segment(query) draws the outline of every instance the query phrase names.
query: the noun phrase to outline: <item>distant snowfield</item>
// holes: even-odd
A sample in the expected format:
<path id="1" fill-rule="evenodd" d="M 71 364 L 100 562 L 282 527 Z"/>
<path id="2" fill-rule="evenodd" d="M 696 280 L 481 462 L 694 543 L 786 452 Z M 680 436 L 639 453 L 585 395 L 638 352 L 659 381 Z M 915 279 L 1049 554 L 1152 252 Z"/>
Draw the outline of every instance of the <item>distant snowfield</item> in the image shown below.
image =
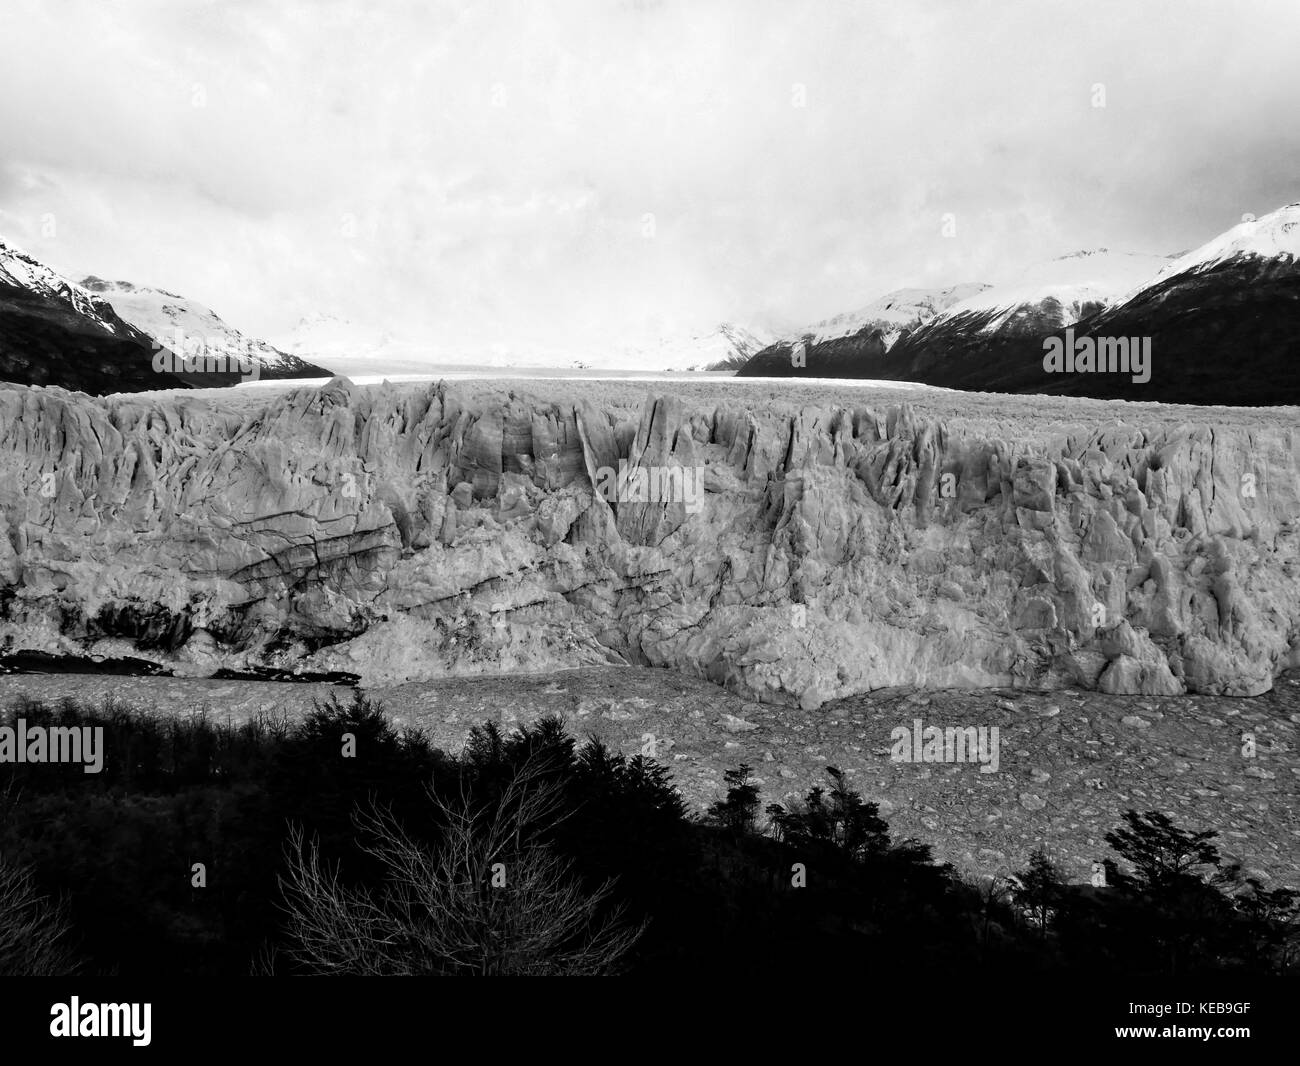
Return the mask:
<path id="1" fill-rule="evenodd" d="M 385 382 L 396 384 L 447 381 L 570 380 L 579 381 L 614 381 L 679 382 L 732 381 L 739 385 L 788 385 L 792 379 L 781 377 L 737 377 L 730 371 L 711 372 L 701 371 L 652 372 L 620 369 L 508 368 L 473 367 L 449 369 L 420 374 L 391 374 L 343 375 L 355 385 L 381 385 Z M 866 379 L 821 378 L 798 378 L 800 384 L 833 387 L 857 387 L 912 391 L 941 392 L 952 391 L 914 382 Z M 251 381 L 233 386 L 239 390 L 284 390 L 303 387 L 319 387 L 333 380 L 328 378 L 307 378 Z M 204 393 L 223 390 L 189 390 Z"/>
<path id="2" fill-rule="evenodd" d="M 668 374 L 700 368 L 739 358 L 746 359 L 777 339 L 777 333 L 761 323 L 723 323 L 711 332 L 663 337 L 652 343 L 615 338 L 599 349 L 545 346 L 515 349 L 500 343 L 468 349 L 409 336 L 400 336 L 326 313 L 316 313 L 303 319 L 292 331 L 271 339 L 276 347 L 355 381 L 373 374 L 394 375 L 420 375 L 436 365 L 456 369 L 468 362 L 496 372 L 513 371 L 549 372 L 551 368 L 618 370 L 622 366 L 653 367 Z"/>
<path id="3" fill-rule="evenodd" d="M 490 368 L 461 366 L 423 374 L 359 375 L 346 379 L 365 392 L 423 390 L 441 381 L 456 384 L 469 404 L 500 404 L 513 392 L 539 403 L 574 404 L 581 398 L 608 412 L 635 419 L 643 413 L 647 396 L 675 396 L 690 404 L 730 403 L 795 414 L 807 408 L 909 405 L 944 424 L 951 432 L 1008 432 L 1024 443 L 1053 441 L 1060 433 L 1087 432 L 1098 426 L 1140 425 L 1146 430 L 1195 420 L 1215 426 L 1278 424 L 1300 433 L 1300 406 L 1261 408 L 1210 407 L 1061 396 L 969 392 L 903 381 L 809 377 L 736 377 L 727 372 L 641 372 L 630 370 Z M 316 392 L 332 378 L 262 380 L 224 388 L 174 389 L 118 394 L 103 399 L 108 403 L 142 404 L 162 410 L 173 405 L 208 404 L 253 416 L 288 400 L 290 392 Z"/>
<path id="4" fill-rule="evenodd" d="M 442 381 L 492 386 L 510 384 L 553 392 L 555 385 L 570 382 L 600 383 L 627 396 L 642 396 L 636 386 L 706 387 L 723 391 L 731 388 L 766 399 L 761 393 L 784 396 L 796 392 L 803 396 L 878 392 L 917 399 L 959 396 L 955 390 L 911 382 L 873 379 L 737 377 L 731 371 L 639 371 L 624 369 L 525 368 L 468 367 L 463 366 L 422 373 L 337 375 L 360 387 L 432 385 Z M 124 398 L 202 400 L 244 408 L 271 397 L 304 388 L 315 389 L 327 385 L 332 378 L 254 380 L 227 387 L 160 390 L 119 395 Z M 590 395 L 603 395 L 598 389 Z"/>

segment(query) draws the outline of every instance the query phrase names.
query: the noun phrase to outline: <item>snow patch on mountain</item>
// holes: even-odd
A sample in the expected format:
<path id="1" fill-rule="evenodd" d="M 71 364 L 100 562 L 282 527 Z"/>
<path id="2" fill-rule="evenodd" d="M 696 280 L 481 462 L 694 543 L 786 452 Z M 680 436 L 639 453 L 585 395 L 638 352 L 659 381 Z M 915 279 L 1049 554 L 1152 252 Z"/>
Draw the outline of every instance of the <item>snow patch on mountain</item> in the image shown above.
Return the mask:
<path id="1" fill-rule="evenodd" d="M 1061 308 L 1061 327 L 1072 325 L 1091 310 L 1120 302 L 1133 287 L 1150 281 L 1169 261 L 1168 257 L 1147 254 L 1116 252 L 1099 249 L 1079 252 L 1029 267 L 1012 282 L 992 287 L 952 305 L 936 320 L 936 324 L 972 314 L 988 317 L 980 326 L 980 332 L 994 333 L 1021 310 L 1037 307 L 1049 300 L 1057 300 Z"/>
<path id="2" fill-rule="evenodd" d="M 976 296 L 991 286 L 983 283 L 966 283 L 940 289 L 904 288 L 888 293 L 856 311 L 844 313 L 818 323 L 804 333 L 812 335 L 814 344 L 855 334 L 869 328 L 879 328 L 888 350 L 903 332 L 925 324 L 955 304 Z"/>
<path id="3" fill-rule="evenodd" d="M 110 304 L 36 259 L 0 235 L 0 285 L 7 285 L 66 303 L 79 314 L 95 322 L 108 333 L 118 335 L 119 329 Z"/>
<path id="4" fill-rule="evenodd" d="M 1129 299 L 1177 275 L 1190 272 L 1203 273 L 1233 260 L 1250 257 L 1295 262 L 1300 259 L 1300 202 L 1295 202 L 1258 218 L 1249 216 L 1241 222 L 1200 247 L 1175 258 L 1153 277 L 1138 285 L 1126 294 L 1125 299 Z"/>
<path id="5" fill-rule="evenodd" d="M 730 323 L 724 323 L 711 332 L 687 337 L 673 337 L 661 339 L 656 345 L 632 350 L 631 357 L 622 359 L 623 364 L 635 363 L 649 369 L 670 371 L 714 369 L 722 370 L 735 369 L 744 364 L 754 354 L 774 341 L 775 334 L 760 326 L 742 326 Z"/>
<path id="6" fill-rule="evenodd" d="M 124 281 L 108 281 L 89 275 L 80 283 L 88 292 L 100 294 L 109 302 L 118 315 L 164 347 L 183 353 L 187 342 L 200 342 L 205 351 L 222 351 L 252 356 L 262 372 L 294 373 L 302 369 L 301 362 L 264 341 L 244 335 L 203 304 L 167 291 L 138 285 Z"/>

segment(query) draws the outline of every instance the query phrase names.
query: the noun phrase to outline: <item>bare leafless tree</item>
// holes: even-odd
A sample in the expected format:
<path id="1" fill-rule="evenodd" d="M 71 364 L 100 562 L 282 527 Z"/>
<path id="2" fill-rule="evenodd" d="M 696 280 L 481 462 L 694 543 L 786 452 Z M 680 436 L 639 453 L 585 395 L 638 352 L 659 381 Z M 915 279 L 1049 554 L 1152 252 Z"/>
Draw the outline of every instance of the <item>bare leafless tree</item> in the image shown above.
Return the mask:
<path id="1" fill-rule="evenodd" d="M 372 804 L 354 817 L 363 850 L 378 860 L 386 879 L 378 893 L 342 884 L 338 870 L 323 863 L 318 843 L 294 827 L 287 848 L 288 876 L 280 878 L 288 916 L 286 956 L 297 969 L 314 974 L 389 975 L 437 974 L 452 975 L 603 974 L 615 972 L 645 928 L 626 924 L 623 906 L 609 905 L 613 880 L 587 891 L 570 862 L 545 839 L 567 815 L 561 787 L 548 772 L 548 758 L 534 754 L 511 776 L 498 801 L 476 805 L 463 777 L 455 800 L 443 800 L 430 785 L 427 793 L 442 834 L 434 846 L 415 841 L 388 810 Z"/>

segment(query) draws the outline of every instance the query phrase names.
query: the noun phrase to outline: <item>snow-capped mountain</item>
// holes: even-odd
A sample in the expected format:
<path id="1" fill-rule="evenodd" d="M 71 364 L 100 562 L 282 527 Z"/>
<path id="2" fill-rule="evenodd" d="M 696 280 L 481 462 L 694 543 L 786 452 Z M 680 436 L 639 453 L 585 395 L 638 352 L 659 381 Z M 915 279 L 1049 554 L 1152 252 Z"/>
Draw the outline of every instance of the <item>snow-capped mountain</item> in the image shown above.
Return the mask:
<path id="1" fill-rule="evenodd" d="M 724 323 L 710 333 L 683 339 L 666 339 L 656 348 L 646 352 L 647 365 L 655 369 L 674 370 L 734 370 L 743 365 L 757 352 L 774 340 L 774 334 L 760 326 L 742 326 L 730 323 Z"/>
<path id="2" fill-rule="evenodd" d="M 1177 276 L 1203 274 L 1221 267 L 1251 262 L 1272 263 L 1283 269 L 1294 267 L 1300 258 L 1300 201 L 1258 218 L 1251 216 L 1207 243 L 1168 262 L 1156 276 L 1146 280 L 1126 295 L 1126 299 L 1137 296 L 1144 290 L 1159 287 Z"/>
<path id="3" fill-rule="evenodd" d="M 950 387 L 989 390 L 999 387 L 1003 371 L 1019 367 L 1021 342 L 1037 343 L 1053 332 L 1076 324 L 1114 304 L 1136 285 L 1153 277 L 1170 260 L 1160 256 L 1098 250 L 1078 252 L 1028 267 L 1010 283 L 991 287 L 954 305 L 900 341 L 881 363 L 882 378 L 918 381 Z"/>
<path id="4" fill-rule="evenodd" d="M 0 285 L 65 304 L 90 323 L 96 324 L 108 334 L 117 335 L 121 333 L 118 317 L 108 302 L 50 268 L 4 238 L 0 236 Z"/>
<path id="5" fill-rule="evenodd" d="M 963 328 L 992 335 L 1007 329 L 1039 331 L 1039 322 L 1051 321 L 1054 327 L 1066 327 L 1122 299 L 1134 286 L 1148 281 L 1170 260 L 1166 257 L 1103 250 L 1081 251 L 1029 267 L 1010 284 L 993 286 L 950 306 L 929 323 L 929 331 L 938 331 L 960 322 Z"/>
<path id="6" fill-rule="evenodd" d="M 881 377 L 878 364 L 896 343 L 943 312 L 954 304 L 975 296 L 990 287 L 982 283 L 968 283 L 938 289 L 904 288 L 886 294 L 862 308 L 821 321 L 793 335 L 782 337 L 756 353 L 737 373 L 742 376 L 783 376 L 793 374 L 812 376 L 862 378 Z M 803 345 L 804 367 L 795 367 L 793 356 L 798 345 Z"/>
<path id="7" fill-rule="evenodd" d="M 1262 217 L 1242 222 L 1192 251 L 1172 257 L 1072 256 L 1027 272 L 1016 286 L 994 288 L 949 310 L 899 342 L 881 362 L 881 376 L 967 390 L 1046 393 L 1172 403 L 1264 405 L 1300 403 L 1300 221 L 1300 204 L 1292 204 Z M 1107 354 L 1055 366 L 1047 356 L 1051 350 Z"/>
<path id="8" fill-rule="evenodd" d="M 905 333 L 930 321 L 956 303 L 969 299 L 988 289 L 988 284 L 970 283 L 939 289 L 905 288 L 886 294 L 859 310 L 838 315 L 814 325 L 804 334 L 811 334 L 814 344 L 877 329 L 881 331 L 887 350 Z"/>
<path id="9" fill-rule="evenodd" d="M 1178 257 L 1128 297 L 1081 324 L 1076 343 L 1114 338 L 1150 339 L 1150 380 L 1136 383 L 1131 374 L 1104 372 L 1044 375 L 1039 351 L 1014 383 L 1017 388 L 1101 397 L 1206 404 L 1271 405 L 1300 403 L 1300 201 L 1235 226 L 1196 249 Z"/>
<path id="10" fill-rule="evenodd" d="M 149 337 L 119 316 L 109 302 L 67 278 L 8 241 L 0 237 L 0 380 L 31 385 L 53 385 L 94 394 L 182 387 L 199 383 L 154 367 L 155 346 Z M 203 385 L 230 383 L 219 375 L 204 375 Z"/>
<path id="11" fill-rule="evenodd" d="M 1098 251 L 1076 253 L 1028 268 L 1010 284 L 979 288 L 914 326 L 901 328 L 892 344 L 882 314 L 898 308 L 878 305 L 837 318 L 761 351 L 738 373 L 780 376 L 828 376 L 910 381 L 964 390 L 1049 393 L 1181 403 L 1252 405 L 1300 403 L 1300 220 L 1300 202 L 1258 218 L 1251 217 L 1190 252 L 1167 257 Z M 1108 353 L 1106 362 L 1085 360 L 1064 370 L 1044 357 L 1058 345 Z M 791 356 L 800 340 L 805 345 L 802 367 Z"/>
<path id="12" fill-rule="evenodd" d="M 209 308 L 193 300 L 165 291 L 121 281 L 107 281 L 92 276 L 82 279 L 80 288 L 107 300 L 117 314 L 160 344 L 182 353 L 187 343 L 199 342 L 205 350 L 230 352 L 251 358 L 257 366 L 259 378 L 274 379 L 333 376 L 329 370 L 277 349 L 264 341 L 246 336 L 223 320 Z"/>

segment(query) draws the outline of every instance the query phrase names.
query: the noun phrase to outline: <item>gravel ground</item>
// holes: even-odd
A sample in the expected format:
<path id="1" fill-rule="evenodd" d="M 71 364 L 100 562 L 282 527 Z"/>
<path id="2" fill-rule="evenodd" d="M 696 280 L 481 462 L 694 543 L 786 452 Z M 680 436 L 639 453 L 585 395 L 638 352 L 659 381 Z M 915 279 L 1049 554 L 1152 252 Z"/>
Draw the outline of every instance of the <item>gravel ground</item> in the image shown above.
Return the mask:
<path id="1" fill-rule="evenodd" d="M 753 767 L 764 805 L 799 795 L 823 777 L 827 764 L 842 768 L 866 798 L 879 803 L 894 833 L 931 843 L 938 856 L 973 874 L 995 874 L 1022 867 L 1031 849 L 1044 842 L 1071 880 L 1086 880 L 1094 861 L 1110 855 L 1102 837 L 1128 808 L 1165 811 L 1185 828 L 1218 830 L 1220 849 L 1269 882 L 1300 886 L 1300 671 L 1280 678 L 1271 692 L 1259 697 L 1119 697 L 1086 691 L 958 690 L 885 690 L 828 703 L 814 712 L 747 701 L 706 682 L 660 670 L 618 667 L 585 669 L 540 675 L 456 678 L 369 690 L 398 724 L 423 727 L 440 747 L 458 751 L 470 727 L 491 718 L 507 726 L 559 712 L 576 735 L 593 734 L 630 755 L 648 748 L 671 768 L 681 793 L 698 810 L 724 794 L 723 772 L 745 761 Z M 206 713 L 236 722 L 261 713 L 303 714 L 331 692 L 350 699 L 349 689 L 327 685 L 66 674 L 0 676 L 0 707 L 22 694 L 53 701 L 68 696 L 99 702 L 109 697 L 161 713 Z M 891 731 L 920 719 L 924 725 L 999 728 L 999 769 L 985 773 L 974 763 L 908 763 L 891 761 Z M 1254 756 L 1243 756 L 1245 734 L 1253 738 Z"/>

